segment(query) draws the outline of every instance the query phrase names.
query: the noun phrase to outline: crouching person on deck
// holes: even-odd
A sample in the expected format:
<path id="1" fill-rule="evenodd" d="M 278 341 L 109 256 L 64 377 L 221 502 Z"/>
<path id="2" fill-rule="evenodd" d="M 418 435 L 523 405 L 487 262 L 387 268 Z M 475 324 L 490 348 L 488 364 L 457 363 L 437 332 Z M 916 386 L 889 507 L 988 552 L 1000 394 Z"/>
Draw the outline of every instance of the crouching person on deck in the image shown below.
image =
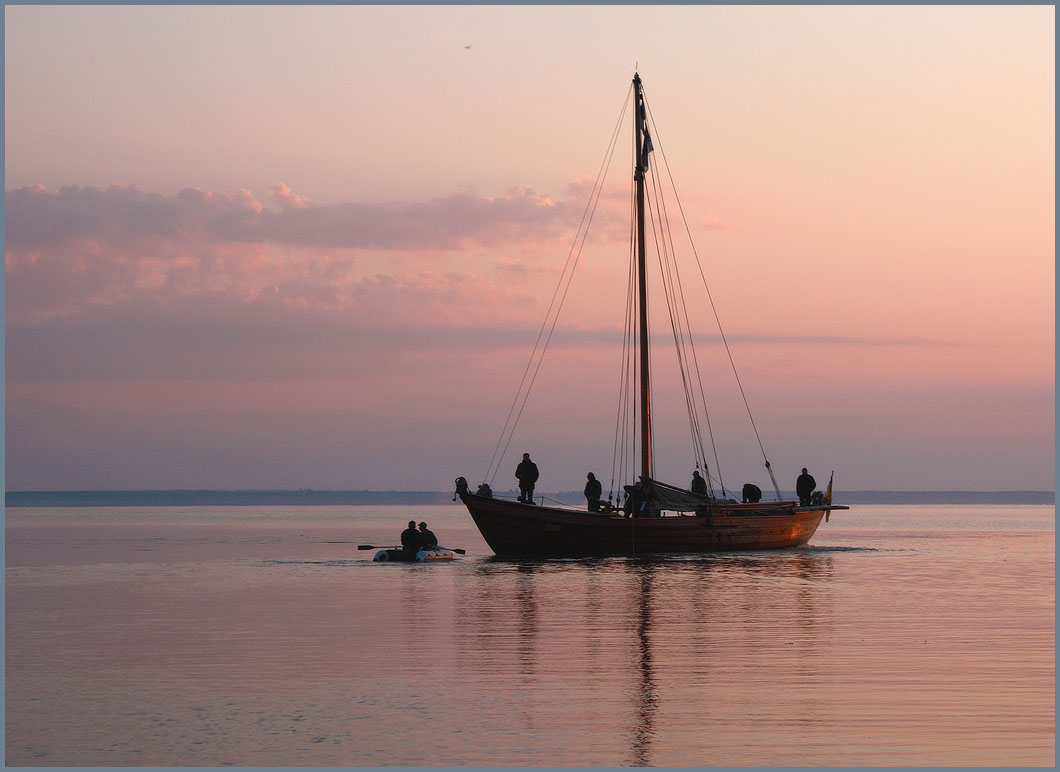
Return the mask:
<path id="1" fill-rule="evenodd" d="M 693 470 L 693 478 L 690 485 L 690 491 L 695 494 L 702 496 L 707 496 L 707 486 L 706 481 L 700 474 L 698 470 Z"/>
<path id="2" fill-rule="evenodd" d="M 639 518 L 652 516 L 652 514 L 649 504 L 649 489 L 641 479 L 633 485 L 627 485 L 623 487 L 626 494 L 626 499 L 624 507 L 627 517 Z"/>
<path id="3" fill-rule="evenodd" d="M 457 477 L 455 481 L 455 492 L 453 498 L 454 502 L 460 495 L 470 493 L 468 483 L 464 477 Z"/>

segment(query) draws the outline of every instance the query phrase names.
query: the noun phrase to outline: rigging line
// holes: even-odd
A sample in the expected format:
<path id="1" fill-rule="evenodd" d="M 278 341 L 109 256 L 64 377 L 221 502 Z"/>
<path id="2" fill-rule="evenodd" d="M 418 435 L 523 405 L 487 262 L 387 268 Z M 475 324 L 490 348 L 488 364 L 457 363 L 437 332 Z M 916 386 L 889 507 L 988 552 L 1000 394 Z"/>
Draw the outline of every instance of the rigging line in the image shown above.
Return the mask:
<path id="1" fill-rule="evenodd" d="M 507 432 L 509 441 L 505 445 L 504 451 L 505 453 L 515 431 L 515 424 L 511 424 L 513 411 L 514 412 L 522 394 L 522 403 L 524 407 L 533 381 L 527 387 L 526 379 L 536 357 L 543 357 L 547 342 L 544 348 L 541 348 L 541 339 L 556 302 L 556 299 L 565 277 L 568 289 L 577 262 L 575 258 L 574 267 L 571 267 L 571 261 L 575 254 L 580 258 L 579 238 L 583 247 L 590 223 L 601 193 L 604 177 L 614 151 L 622 119 L 629 101 L 629 91 L 626 98 L 610 143 L 597 176 L 597 180 L 591 193 L 577 231 L 555 291 L 544 319 L 532 352 L 525 369 L 513 402 L 506 420 L 489 466 L 487 472 L 487 478 L 491 483 L 499 468 L 500 460 L 503 456 L 503 452 L 498 458 L 498 449 Z M 553 330 L 560 310 L 556 309 L 556 317 L 553 321 Z M 526 394 L 522 392 L 526 385 Z M 570 267 L 570 275 L 566 274 Z M 518 414 L 515 419 L 516 424 L 518 420 Z M 498 465 L 494 470 L 494 463 Z M 520 407 L 519 414 L 523 411 Z"/>
<path id="2" fill-rule="evenodd" d="M 698 462 L 699 456 L 696 445 L 700 432 L 688 371 L 688 360 L 685 351 L 686 332 L 682 327 L 677 305 L 679 286 L 674 284 L 674 274 L 676 263 L 672 240 L 669 236 L 669 225 L 665 210 L 665 199 L 659 186 L 657 176 L 652 174 L 652 194 L 655 198 L 649 200 L 649 212 L 667 310 L 672 330 L 676 356 L 689 423 L 690 435 L 694 458 Z M 655 207 L 651 209 L 653 199 Z"/>
<path id="3" fill-rule="evenodd" d="M 687 349 L 691 347 L 691 335 L 687 327 L 687 321 L 681 318 L 679 300 L 683 301 L 680 291 L 677 265 L 672 252 L 665 266 L 665 281 L 669 282 L 668 296 L 671 324 L 685 401 L 693 455 L 697 468 L 702 467 L 707 476 L 708 483 L 713 479 L 709 473 L 702 445 L 702 433 L 696 408 L 695 393 L 692 387 L 689 359 Z"/>
<path id="4" fill-rule="evenodd" d="M 626 471 L 626 441 L 628 434 L 628 410 L 630 390 L 630 371 L 631 343 L 634 295 L 634 280 L 635 272 L 633 264 L 634 241 L 632 218 L 628 245 L 628 266 L 626 304 L 623 333 L 622 362 L 619 384 L 610 488 L 609 493 L 615 493 L 616 470 L 623 479 Z M 633 205 L 633 194 L 631 190 L 629 204 L 631 212 Z"/>
<path id="5" fill-rule="evenodd" d="M 506 454 L 518 423 L 525 408 L 531 391 L 542 366 L 544 358 L 544 354 L 548 347 L 558 322 L 559 314 L 570 287 L 574 272 L 581 255 L 580 247 L 560 299 L 559 303 L 540 354 L 537 358 L 537 363 L 534 369 L 514 421 L 511 427 L 511 431 L 500 458 Z M 499 462 L 494 475 L 499 471 Z M 592 211 L 595 213 L 595 204 Z M 584 238 L 581 245 L 584 247 Z"/>
<path id="6" fill-rule="evenodd" d="M 604 179 L 616 146 L 622 122 L 632 91 L 632 85 L 628 90 L 608 147 L 606 151 L 573 241 L 567 259 L 546 313 L 511 407 L 507 416 L 484 479 L 492 484 L 499 470 L 500 462 L 510 443 L 547 347 L 576 267 L 602 190 Z M 551 329 L 543 347 L 541 347 L 541 339 L 566 277 L 566 287 L 560 299 L 560 307 L 556 309 Z M 539 361 L 530 382 L 527 386 L 526 380 L 536 357 Z M 522 405 L 512 423 L 512 416 L 520 398 L 522 394 Z M 508 438 L 499 457 L 498 450 L 507 432 Z M 526 384 L 526 394 L 522 393 Z M 581 247 L 577 246 L 580 238 Z"/>
<path id="7" fill-rule="evenodd" d="M 627 328 L 623 341 L 623 358 L 616 419 L 616 435 L 613 450 L 611 489 L 620 496 L 622 482 L 617 482 L 628 478 L 630 459 L 631 427 L 633 420 L 632 389 L 631 384 L 634 378 L 634 345 Z"/>
<path id="8" fill-rule="evenodd" d="M 725 487 L 721 472 L 721 461 L 718 456 L 718 443 L 714 435 L 705 389 L 703 385 L 703 374 L 700 364 L 699 354 L 696 350 L 681 278 L 681 270 L 675 259 L 673 265 L 677 288 L 676 297 L 681 298 L 684 327 L 687 332 L 688 346 L 692 355 L 692 367 L 689 369 L 694 371 L 697 384 L 700 390 L 700 400 L 707 425 L 707 433 L 710 439 L 710 446 L 714 459 L 714 466 L 718 471 L 718 480 L 724 495 Z M 678 209 L 681 213 L 687 233 L 688 225 L 677 189 L 666 158 L 666 151 L 660 139 L 659 150 L 670 181 L 670 187 L 677 202 Z M 667 227 L 666 233 L 670 241 L 670 249 L 676 257 L 676 249 L 673 244 L 673 236 L 669 226 L 670 218 L 666 208 L 666 197 L 660 194 L 661 208 Z M 699 418 L 690 416 L 690 421 L 694 421 L 700 446 L 699 451 L 702 455 L 704 471 L 708 470 L 702 436 L 699 426 Z M 644 106 L 648 114 L 648 118 L 657 139 L 659 134 L 647 100 Z M 695 253 L 695 245 L 689 232 L 689 243 Z M 686 389 L 692 385 L 687 382 Z M 697 451 L 693 447 L 693 454 Z M 708 473 L 708 480 L 712 479 Z"/>
<path id="9" fill-rule="evenodd" d="M 702 459 L 702 469 L 707 470 L 706 460 L 691 374 L 693 368 L 701 384 L 702 379 L 699 370 L 688 317 L 687 307 L 681 285 L 680 272 L 662 188 L 657 175 L 652 175 L 653 193 L 656 198 L 657 219 L 653 219 L 653 225 L 658 226 L 655 237 L 660 257 L 660 270 L 664 283 L 674 340 L 688 416 L 693 456 L 698 467 Z M 709 411 L 703 398 L 703 409 L 709 421 Z M 690 365 L 688 350 L 692 351 L 692 361 Z M 661 235 L 663 244 L 658 243 Z"/>
<path id="10" fill-rule="evenodd" d="M 653 189 L 657 202 L 658 222 L 659 232 L 656 238 L 657 243 L 662 236 L 662 243 L 659 249 L 660 259 L 660 269 L 663 279 L 683 389 L 685 397 L 693 448 L 693 457 L 697 459 L 696 439 L 699 435 L 698 421 L 688 375 L 688 360 L 686 350 L 687 320 L 683 325 L 676 300 L 683 300 L 680 294 L 679 272 L 672 238 L 669 228 L 669 221 L 666 211 L 665 197 L 658 181 L 657 175 L 653 175 Z"/>
<path id="11" fill-rule="evenodd" d="M 633 383 L 635 376 L 635 351 L 634 336 L 636 308 L 635 304 L 636 270 L 635 260 L 636 248 L 635 219 L 631 216 L 629 220 L 629 238 L 627 246 L 627 280 L 626 307 L 623 331 L 622 366 L 619 384 L 618 405 L 616 420 L 616 435 L 613 454 L 611 489 L 620 501 L 620 491 L 615 488 L 615 479 L 626 479 L 629 472 L 630 433 L 635 417 L 631 415 L 633 408 Z M 631 185 L 628 200 L 628 210 L 632 214 L 635 208 L 635 193 Z"/>
<path id="12" fill-rule="evenodd" d="M 651 176 L 654 184 L 652 192 L 655 197 L 655 207 L 653 208 L 649 199 L 649 214 L 666 303 L 672 330 L 679 370 L 683 386 L 684 396 L 692 434 L 693 456 L 696 457 L 695 438 L 696 427 L 694 406 L 690 399 L 690 393 L 685 359 L 682 349 L 682 333 L 679 329 L 679 322 L 675 316 L 675 303 L 672 270 L 672 256 L 665 243 L 665 234 L 666 226 L 662 219 L 660 191 L 657 186 L 656 174 Z"/>
<path id="13" fill-rule="evenodd" d="M 706 279 L 704 270 L 693 240 L 685 213 L 679 196 L 676 196 L 676 188 L 669 165 L 665 158 L 665 152 L 661 142 L 658 142 L 663 160 L 672 186 L 674 190 L 681 216 L 708 298 L 726 352 L 757 442 L 768 470 L 769 463 L 743 387 L 726 337 L 711 293 Z M 779 499 L 780 495 L 778 488 L 777 493 Z"/>
<path id="14" fill-rule="evenodd" d="M 699 390 L 700 403 L 705 417 L 719 482 L 723 495 L 725 491 L 717 447 L 714 436 L 700 368 L 680 272 L 680 265 L 676 258 L 677 252 L 669 225 L 670 220 L 666 208 L 666 201 L 660 183 L 659 190 L 662 216 L 666 224 L 666 236 L 670 241 L 670 250 L 674 257 L 672 261 L 673 278 L 676 288 L 672 295 L 680 301 L 678 320 L 683 330 L 683 343 L 691 353 L 691 364 L 688 368 L 689 372 L 694 372 Z M 691 394 L 690 423 L 693 427 L 693 453 L 698 462 L 702 458 L 704 471 L 707 471 L 706 456 L 697 412 L 695 408 L 695 393 L 692 389 L 691 379 L 683 380 L 683 385 Z M 680 204 L 680 197 L 675 186 L 671 185 L 674 196 Z M 708 473 L 708 481 L 713 479 Z M 653 129 L 657 128 L 652 120 Z M 683 356 L 688 357 L 687 351 Z"/>
<path id="15" fill-rule="evenodd" d="M 615 488 L 615 480 L 627 480 L 630 472 L 631 456 L 631 446 L 635 441 L 635 434 L 631 439 L 631 435 L 635 430 L 634 402 L 635 360 L 635 346 L 633 338 L 634 299 L 632 294 L 634 285 L 630 282 L 628 290 L 628 307 L 623 346 L 623 370 L 620 385 L 618 423 L 616 427 L 615 459 L 618 463 L 613 463 L 612 488 L 618 496 L 621 490 L 622 482 Z"/>
<path id="16" fill-rule="evenodd" d="M 582 228 L 585 224 L 587 213 L 590 207 L 594 207 L 594 196 L 597 191 L 598 182 L 592 190 L 580 223 L 563 269 L 560 276 L 550 304 L 547 310 L 532 351 L 504 425 L 487 472 L 487 480 L 492 483 L 496 473 L 493 468 L 495 462 L 499 465 L 498 450 L 507 433 L 510 438 L 509 427 L 513 433 L 515 427 L 512 423 L 512 417 L 521 398 L 524 405 L 529 393 L 532 382 L 528 385 L 527 379 L 535 360 L 540 361 L 544 354 L 544 349 L 541 345 L 542 337 L 556 306 L 556 300 L 560 290 L 565 281 L 569 284 L 573 274 L 571 267 L 571 261 L 578 248 L 578 242 L 582 235 Z M 559 309 L 555 309 L 558 318 Z"/>
<path id="17" fill-rule="evenodd" d="M 631 219 L 631 238 L 628 264 L 629 270 L 627 282 L 628 310 L 625 322 L 625 346 L 626 366 L 623 387 L 624 406 L 623 411 L 623 439 L 621 447 L 621 464 L 619 470 L 619 488 L 623 485 L 622 480 L 628 481 L 632 478 L 638 427 L 637 412 L 639 404 L 637 397 L 637 370 L 638 366 L 636 322 L 637 314 L 637 280 L 635 236 Z M 633 201 L 633 195 L 631 190 L 631 206 Z"/>
<path id="18" fill-rule="evenodd" d="M 671 286 L 670 295 L 675 301 L 680 300 L 680 306 L 675 305 L 677 323 L 674 334 L 680 334 L 680 349 L 679 356 L 683 357 L 688 372 L 692 371 L 693 367 L 688 367 L 688 349 L 691 349 L 695 373 L 699 376 L 698 361 L 695 356 L 691 326 L 681 280 L 680 267 L 671 229 L 664 190 L 658 175 L 652 175 L 659 204 L 660 220 L 663 226 L 662 236 L 669 249 L 667 268 L 667 279 Z M 693 455 L 697 462 L 702 458 L 705 463 L 705 454 L 702 447 L 702 437 L 695 408 L 695 395 L 689 378 L 683 378 L 682 383 L 691 402 L 692 408 L 689 413 L 690 424 L 693 428 Z M 704 412 L 706 412 L 706 405 L 704 400 Z M 655 121 L 651 121 L 653 130 Z M 648 120 L 652 120 L 649 112 Z"/>
<path id="19" fill-rule="evenodd" d="M 637 288 L 637 255 L 635 218 L 630 218 L 631 239 L 628 260 L 628 268 L 627 291 L 630 297 L 628 315 L 625 322 L 627 367 L 625 387 L 624 438 L 622 449 L 622 462 L 620 480 L 632 481 L 636 456 L 637 434 L 640 424 L 637 416 L 640 405 L 638 390 L 638 371 L 639 367 L 637 321 L 639 302 Z M 635 194 L 631 185 L 630 198 L 631 212 L 635 205 Z"/>
<path id="20" fill-rule="evenodd" d="M 684 352 L 684 346 L 691 350 L 692 360 L 691 366 L 686 366 L 688 371 L 694 371 L 699 388 L 700 401 L 707 424 L 708 433 L 720 482 L 720 464 L 707 402 L 686 303 L 672 233 L 669 226 L 669 218 L 666 205 L 666 198 L 662 193 L 661 179 L 656 175 L 652 176 L 659 202 L 660 220 L 664 225 L 663 237 L 669 240 L 669 248 L 672 255 L 672 266 L 673 274 L 676 278 L 675 289 L 670 296 L 680 299 L 681 303 L 678 316 L 679 328 L 683 330 L 681 348 L 678 357 L 684 356 L 687 363 L 688 354 Z M 691 397 L 691 407 L 688 412 L 690 428 L 692 433 L 693 455 L 697 462 L 702 458 L 704 471 L 707 469 L 706 457 L 698 415 L 695 406 L 695 396 L 690 379 L 682 371 L 682 381 L 686 394 L 686 404 Z M 680 208 L 680 198 L 670 172 L 661 141 L 659 141 L 663 165 L 667 167 L 667 172 L 673 193 Z M 645 97 L 646 119 L 650 122 L 652 130 L 658 139 L 659 133 L 648 103 Z"/>

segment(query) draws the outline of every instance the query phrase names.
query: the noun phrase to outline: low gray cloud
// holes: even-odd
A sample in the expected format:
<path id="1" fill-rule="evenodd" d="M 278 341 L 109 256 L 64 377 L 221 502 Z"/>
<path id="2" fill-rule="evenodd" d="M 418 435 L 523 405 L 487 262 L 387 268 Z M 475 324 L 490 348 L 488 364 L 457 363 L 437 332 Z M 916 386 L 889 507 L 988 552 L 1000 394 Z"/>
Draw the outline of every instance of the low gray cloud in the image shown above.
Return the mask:
<path id="1" fill-rule="evenodd" d="M 10 382 L 54 381 L 197 380 L 286 380 L 351 377 L 416 367 L 416 363 L 442 356 L 455 360 L 504 357 L 515 371 L 525 363 L 541 328 L 537 313 L 502 315 L 499 305 L 478 306 L 473 299 L 482 286 L 459 278 L 439 284 L 404 283 L 391 277 L 378 277 L 360 289 L 359 302 L 335 309 L 291 304 L 274 295 L 245 302 L 224 291 L 189 296 L 145 293 L 111 304 L 95 305 L 75 316 L 57 317 L 37 323 L 8 323 L 6 362 Z M 549 342 L 556 355 L 566 351 L 618 357 L 624 336 L 621 328 L 558 326 Z M 733 345 L 886 346 L 944 345 L 933 341 L 805 336 L 784 337 L 735 335 L 728 337 Z M 696 335 L 697 347 L 721 346 L 720 336 Z"/>
<path id="2" fill-rule="evenodd" d="M 141 191 L 133 186 L 85 187 L 73 185 L 51 192 L 40 186 L 8 190 L 6 204 L 8 245 L 21 249 L 43 249 L 68 242 L 87 240 L 124 249 L 146 238 L 164 239 L 178 245 L 217 241 L 363 249 L 451 249 L 500 243 L 519 238 L 538 238 L 568 231 L 572 218 L 580 217 L 580 209 L 519 186 L 491 198 L 464 192 L 420 202 L 314 204 L 280 182 L 270 191 L 280 210 L 267 209 L 246 189 L 227 194 L 190 187 L 174 195 Z"/>
<path id="3" fill-rule="evenodd" d="M 118 302 L 140 293 L 159 291 L 188 294 L 223 291 L 244 302 L 273 294 L 310 305 L 341 305 L 349 301 L 365 278 L 352 268 L 359 255 L 367 253 L 435 256 L 440 250 L 482 250 L 509 243 L 529 251 L 571 231 L 579 211 L 522 186 L 491 198 L 464 192 L 422 202 L 315 204 L 280 182 L 269 191 L 280 210 L 267 209 L 246 189 L 227 194 L 190 187 L 174 195 L 140 191 L 133 186 L 88 187 L 68 186 L 52 192 L 40 186 L 7 191 L 5 270 L 9 320 L 37 321 L 77 313 L 91 306 Z"/>

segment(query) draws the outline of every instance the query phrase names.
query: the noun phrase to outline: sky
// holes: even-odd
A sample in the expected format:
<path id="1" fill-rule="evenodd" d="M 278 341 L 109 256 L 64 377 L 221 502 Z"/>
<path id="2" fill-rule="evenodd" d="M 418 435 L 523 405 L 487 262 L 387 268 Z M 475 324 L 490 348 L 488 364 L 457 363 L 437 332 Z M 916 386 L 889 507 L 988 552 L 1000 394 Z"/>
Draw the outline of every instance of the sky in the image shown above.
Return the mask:
<path id="1" fill-rule="evenodd" d="M 767 456 L 785 489 L 805 465 L 822 482 L 834 470 L 837 490 L 1053 490 L 1055 469 L 1054 9 L 1049 6 L 316 6 L 9 6 L 5 8 L 5 159 L 6 483 L 8 490 L 250 488 L 449 490 L 456 476 L 482 483 L 629 89 L 639 70 L 662 148 Z M 493 487 L 509 488 L 522 451 L 530 451 L 541 470 L 540 490 L 578 490 L 591 470 L 607 485 L 612 465 L 627 257 L 627 156 L 619 150 L 552 342 Z M 757 442 L 734 392 L 724 351 L 708 329 L 702 343 L 724 483 L 769 486 Z M 657 478 L 684 485 L 694 465 L 682 408 L 660 355 L 655 395 Z M 691 316 L 712 319 L 702 303 Z"/>

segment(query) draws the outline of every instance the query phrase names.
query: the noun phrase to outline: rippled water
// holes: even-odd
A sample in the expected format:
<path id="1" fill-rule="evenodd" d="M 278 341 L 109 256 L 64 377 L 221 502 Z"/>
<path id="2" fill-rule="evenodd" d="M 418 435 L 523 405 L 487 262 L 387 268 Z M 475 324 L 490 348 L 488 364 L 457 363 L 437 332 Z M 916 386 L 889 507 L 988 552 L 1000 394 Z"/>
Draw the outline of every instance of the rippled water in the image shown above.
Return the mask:
<path id="1" fill-rule="evenodd" d="M 1052 507 L 865 507 L 831 516 L 807 549 L 676 558 L 509 561 L 494 560 L 463 511 L 455 507 L 56 509 L 8 509 L 6 543 L 6 760 L 9 765 L 615 766 L 1044 765 L 1054 764 L 1054 513 Z M 448 564 L 374 564 L 357 543 L 390 544 L 409 518 L 427 519 L 444 545 L 468 549 L 468 556 Z"/>

